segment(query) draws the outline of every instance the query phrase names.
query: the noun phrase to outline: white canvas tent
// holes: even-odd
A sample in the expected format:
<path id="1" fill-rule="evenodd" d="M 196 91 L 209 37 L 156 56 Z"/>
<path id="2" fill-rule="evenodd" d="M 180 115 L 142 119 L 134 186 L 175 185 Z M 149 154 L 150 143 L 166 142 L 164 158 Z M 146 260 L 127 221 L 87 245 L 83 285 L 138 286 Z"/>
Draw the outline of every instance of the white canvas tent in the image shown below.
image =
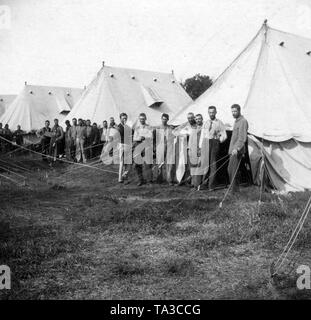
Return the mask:
<path id="1" fill-rule="evenodd" d="M 12 130 L 16 129 L 17 125 L 21 125 L 22 130 L 28 132 L 32 130 L 36 130 L 44 126 L 45 120 L 49 120 L 52 124 L 55 117 L 62 121 L 80 97 L 83 91 L 82 89 L 73 88 L 27 85 L 26 83 L 22 91 L 14 100 L 4 114 L 0 117 L 0 121 L 4 124 L 8 123 Z"/>
<path id="2" fill-rule="evenodd" d="M 16 95 L 0 95 L 0 117 L 2 116 L 16 97 Z"/>
<path id="3" fill-rule="evenodd" d="M 295 191 L 307 189 L 311 189 L 311 39 L 305 38 L 271 28 L 265 23 L 249 44 L 224 72 L 215 80 L 214 84 L 191 105 L 183 109 L 172 121 L 177 124 L 185 122 L 187 112 L 202 113 L 204 118 L 208 118 L 208 106 L 215 105 L 218 111 L 217 116 L 226 124 L 228 129 L 232 129 L 233 121 L 230 108 L 233 103 L 241 104 L 243 114 L 249 122 L 249 148 L 251 161 L 253 165 L 252 169 L 256 167 L 255 162 L 265 154 L 267 172 L 272 183 L 278 190 L 287 191 Z M 253 136 L 261 138 L 264 142 L 262 146 L 259 140 L 251 137 Z"/>
<path id="4" fill-rule="evenodd" d="M 109 120 L 109 117 L 114 117 L 118 122 L 120 112 L 124 112 L 128 114 L 128 124 L 133 125 L 136 121 L 140 112 L 144 112 L 147 116 L 147 122 L 151 125 L 161 124 L 161 113 L 168 113 L 172 118 L 179 111 L 187 105 L 192 102 L 192 100 L 175 78 L 173 74 L 121 68 L 107 66 L 103 66 L 95 78 L 86 89 L 83 94 L 66 119 L 79 118 L 88 119 L 101 125 L 103 120 Z"/>

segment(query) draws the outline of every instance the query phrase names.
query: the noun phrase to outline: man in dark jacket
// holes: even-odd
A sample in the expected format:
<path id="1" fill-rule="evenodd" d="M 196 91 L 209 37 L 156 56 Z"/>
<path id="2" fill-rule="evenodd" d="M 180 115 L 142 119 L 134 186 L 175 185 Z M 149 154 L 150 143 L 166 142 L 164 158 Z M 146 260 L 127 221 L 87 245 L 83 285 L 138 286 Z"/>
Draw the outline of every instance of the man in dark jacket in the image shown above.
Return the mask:
<path id="1" fill-rule="evenodd" d="M 239 168 L 242 158 L 245 155 L 246 151 L 247 134 L 248 128 L 248 123 L 246 119 L 241 115 L 241 109 L 238 104 L 234 104 L 231 108 L 232 114 L 235 119 L 229 148 L 229 152 L 230 158 L 228 166 L 228 171 L 230 183 L 232 186 L 232 192 L 239 192 L 239 185 L 238 185 L 240 173 Z"/>
<path id="2" fill-rule="evenodd" d="M 94 137 L 93 127 L 91 126 L 91 122 L 92 121 L 88 120 L 86 122 L 86 132 L 85 147 L 85 151 L 86 159 L 91 159 L 92 157 L 92 148 Z"/>
<path id="3" fill-rule="evenodd" d="M 120 116 L 120 123 L 117 127 L 120 135 L 119 137 L 120 139 L 118 148 L 119 150 L 119 161 L 120 159 L 119 168 L 119 175 L 118 182 L 120 183 L 124 182 L 126 185 L 128 182 L 128 178 L 129 172 L 131 168 L 132 158 L 132 141 L 133 131 L 131 127 L 130 127 L 126 124 L 128 117 L 126 113 L 121 113 Z"/>
<path id="4" fill-rule="evenodd" d="M 16 144 L 16 145 L 21 146 L 23 143 L 23 136 L 25 133 L 22 129 L 21 131 L 21 126 L 19 125 L 18 124 L 16 132 L 15 130 L 13 134 L 13 139 L 15 140 Z"/>
<path id="5" fill-rule="evenodd" d="M 71 138 L 70 134 L 71 130 L 71 125 L 69 120 L 66 120 L 65 122 L 66 126 L 64 134 L 65 138 L 65 151 L 66 159 L 70 161 L 72 160 L 71 153 Z"/>
<path id="6" fill-rule="evenodd" d="M 93 134 L 93 138 L 91 152 L 91 158 L 97 157 L 99 155 L 100 145 L 100 131 L 97 125 L 98 124 L 94 122 L 92 126 Z"/>
<path id="7" fill-rule="evenodd" d="M 50 154 L 53 158 L 53 161 L 56 161 L 56 158 L 60 155 L 62 151 L 62 147 L 64 136 L 63 128 L 58 124 L 58 119 L 54 119 L 54 125 L 51 131 L 52 135 L 50 143 Z"/>
<path id="8" fill-rule="evenodd" d="M 9 126 L 7 123 L 4 128 L 4 138 L 10 141 L 14 140 L 13 139 L 13 135 L 10 129 L 9 130 Z M 5 152 L 9 152 L 10 151 L 12 146 L 11 143 L 6 141 L 5 144 Z"/>
<path id="9" fill-rule="evenodd" d="M 48 160 L 46 156 L 47 155 L 49 154 L 49 149 L 50 145 L 51 135 L 50 121 L 48 120 L 45 121 L 45 126 L 37 131 L 37 136 L 41 138 L 40 142 L 41 146 L 42 159 L 46 161 Z"/>

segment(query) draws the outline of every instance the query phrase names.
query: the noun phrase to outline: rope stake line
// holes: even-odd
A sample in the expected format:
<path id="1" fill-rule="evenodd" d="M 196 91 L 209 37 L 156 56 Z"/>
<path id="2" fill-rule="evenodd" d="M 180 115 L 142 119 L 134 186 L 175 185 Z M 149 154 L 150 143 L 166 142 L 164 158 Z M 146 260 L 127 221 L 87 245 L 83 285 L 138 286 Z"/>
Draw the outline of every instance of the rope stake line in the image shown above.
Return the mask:
<path id="1" fill-rule="evenodd" d="M 258 211 L 257 213 L 259 216 L 261 207 L 262 199 L 263 187 L 264 187 L 263 183 L 265 171 L 265 158 L 263 150 L 263 139 L 261 142 L 261 146 L 260 151 L 261 149 L 262 165 L 262 170 L 260 188 L 260 192 L 258 204 Z M 263 132 L 263 136 L 265 135 Z"/>
<path id="2" fill-rule="evenodd" d="M 215 176 L 218 171 L 228 163 L 230 159 L 229 158 L 214 172 L 211 176 L 210 174 L 209 179 Z M 219 161 L 221 160 L 219 160 L 215 162 L 215 164 Z"/>
<path id="3" fill-rule="evenodd" d="M 26 148 L 22 146 L 18 146 L 18 148 L 26 150 L 38 155 L 43 156 L 47 158 L 49 158 L 53 160 L 61 161 L 65 163 L 72 164 L 84 167 L 86 167 L 99 170 L 100 171 L 113 173 L 118 174 L 118 172 L 110 170 L 100 169 L 102 168 L 96 168 L 86 164 L 78 163 L 77 163 L 60 158 L 56 158 L 56 159 L 52 156 L 43 154 L 39 152 L 32 150 Z M 0 140 L 1 139 L 13 145 L 16 145 L 11 141 L 6 139 L 0 136 Z"/>
<path id="4" fill-rule="evenodd" d="M 299 227 L 300 226 L 306 212 L 306 211 L 309 207 L 311 203 L 311 197 L 310 197 L 304 210 L 299 220 L 290 237 L 280 256 L 276 262 L 275 264 L 278 264 L 282 257 L 286 251 L 288 246 L 292 241 L 293 238 Z"/>
<path id="5" fill-rule="evenodd" d="M 242 158 L 241 158 L 238 163 L 238 165 L 232 180 L 227 191 L 226 192 L 222 200 L 219 204 L 219 208 L 222 208 L 223 203 L 225 200 L 235 180 L 236 175 L 239 169 L 239 168 Z M 230 161 L 230 158 L 229 159 Z"/>
<path id="6" fill-rule="evenodd" d="M 189 199 L 189 197 L 196 191 L 200 191 L 199 190 L 193 189 L 187 194 L 186 198 L 182 199 L 174 208 L 170 209 L 167 213 L 171 212 L 173 209 L 178 208 L 180 204 L 184 202 L 184 201 Z M 217 173 L 229 160 L 228 158 L 215 172 L 211 177 Z M 132 209 L 136 209 L 145 204 L 143 203 L 141 203 L 139 204 Z M 217 162 L 224 159 L 225 158 L 229 156 L 227 154 L 226 156 L 218 160 Z M 160 196 L 162 195 L 160 194 L 153 199 L 157 199 L 159 195 Z"/>
<path id="7" fill-rule="evenodd" d="M 0 170 L 1 169 L 8 172 L 20 177 L 24 179 L 26 179 L 26 177 L 20 174 L 16 173 L 13 171 L 7 168 L 0 166 Z"/>
<path id="8" fill-rule="evenodd" d="M 196 191 L 198 191 L 201 189 L 192 189 L 187 196 L 178 203 L 175 207 L 170 209 L 170 210 L 166 212 L 169 213 L 174 209 L 179 207 L 184 201 L 189 199 L 192 194 Z M 228 158 L 215 172 L 211 177 L 212 177 L 230 160 L 229 158 Z M 217 161 L 223 160 L 221 159 Z M 228 156 L 227 154 L 226 157 Z"/>
<path id="9" fill-rule="evenodd" d="M 27 170 L 27 172 L 31 172 L 32 171 L 24 167 L 18 165 L 14 163 L 10 162 L 10 166 L 14 166 L 16 168 L 14 169 L 19 169 L 26 172 Z M 0 160 L 3 164 L 7 165 L 7 163 L 12 159 L 8 159 L 8 162 L 7 162 L 2 159 L 0 159 Z"/>
<path id="10" fill-rule="evenodd" d="M 23 186 L 25 183 L 24 181 L 23 184 L 21 184 L 13 179 L 4 175 L 0 174 L 0 176 L 14 183 L 19 186 Z"/>
<path id="11" fill-rule="evenodd" d="M 311 195 L 304 210 L 299 220 L 290 237 L 281 254 L 275 263 L 272 263 L 271 268 L 271 277 L 275 276 L 278 272 L 284 263 L 288 255 L 297 239 L 299 234 L 302 229 L 303 226 L 310 211 L 311 207 Z"/>

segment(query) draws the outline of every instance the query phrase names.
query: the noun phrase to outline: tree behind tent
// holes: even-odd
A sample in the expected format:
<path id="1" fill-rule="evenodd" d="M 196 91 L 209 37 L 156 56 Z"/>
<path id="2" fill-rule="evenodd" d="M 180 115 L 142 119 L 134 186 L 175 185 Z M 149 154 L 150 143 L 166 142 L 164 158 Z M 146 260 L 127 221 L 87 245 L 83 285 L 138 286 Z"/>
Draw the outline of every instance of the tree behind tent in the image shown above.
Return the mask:
<path id="1" fill-rule="evenodd" d="M 195 100 L 196 99 L 209 88 L 212 84 L 213 83 L 211 78 L 210 77 L 206 75 L 202 75 L 198 73 L 194 76 L 185 80 L 185 81 L 181 83 L 181 84 L 186 91 L 190 96 L 191 98 Z"/>

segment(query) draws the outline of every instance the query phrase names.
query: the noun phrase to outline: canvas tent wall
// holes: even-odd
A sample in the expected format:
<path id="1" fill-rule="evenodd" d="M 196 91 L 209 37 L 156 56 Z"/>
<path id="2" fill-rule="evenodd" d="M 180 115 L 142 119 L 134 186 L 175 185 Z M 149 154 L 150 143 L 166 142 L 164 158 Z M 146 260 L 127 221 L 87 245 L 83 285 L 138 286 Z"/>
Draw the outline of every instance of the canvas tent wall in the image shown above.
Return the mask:
<path id="1" fill-rule="evenodd" d="M 215 105 L 218 111 L 217 117 L 224 121 L 228 129 L 232 129 L 233 121 L 230 108 L 233 103 L 241 104 L 242 112 L 249 122 L 249 132 L 252 136 L 260 138 L 264 141 L 262 146 L 259 140 L 249 139 L 251 161 L 254 165 L 255 158 L 261 159 L 258 154 L 265 155 L 267 170 L 271 180 L 278 190 L 287 191 L 295 191 L 307 189 L 311 189 L 311 98 L 311 39 L 305 38 L 271 28 L 265 23 L 249 44 L 225 71 L 215 80 L 214 84 L 191 105 L 185 108 L 173 119 L 173 123 L 181 123 L 185 121 L 187 112 L 202 113 L 206 119 L 208 115 L 208 106 Z"/>
<path id="2" fill-rule="evenodd" d="M 172 118 L 179 111 L 187 105 L 192 102 L 192 100 L 171 73 L 163 73 L 139 70 L 103 66 L 95 78 L 86 89 L 83 94 L 66 119 L 70 120 L 74 117 L 79 118 L 88 119 L 101 125 L 103 120 L 108 120 L 112 116 L 118 121 L 120 112 L 124 112 L 128 114 L 128 124 L 133 125 L 136 121 L 140 112 L 144 112 L 147 116 L 147 122 L 152 125 L 160 124 L 160 118 L 162 113 L 168 113 Z"/>
<path id="3" fill-rule="evenodd" d="M 0 95 L 0 117 L 2 116 L 16 97 L 16 95 Z"/>
<path id="4" fill-rule="evenodd" d="M 36 130 L 44 126 L 45 119 L 53 122 L 54 118 L 57 118 L 62 121 L 77 101 L 81 95 L 83 90 L 75 88 L 55 87 L 42 86 L 28 85 L 26 84 L 21 92 L 14 100 L 4 114 L 1 116 L 0 121 L 4 124 L 8 123 L 13 130 L 19 125 L 21 125 L 22 130 L 28 132 L 32 130 Z"/>

